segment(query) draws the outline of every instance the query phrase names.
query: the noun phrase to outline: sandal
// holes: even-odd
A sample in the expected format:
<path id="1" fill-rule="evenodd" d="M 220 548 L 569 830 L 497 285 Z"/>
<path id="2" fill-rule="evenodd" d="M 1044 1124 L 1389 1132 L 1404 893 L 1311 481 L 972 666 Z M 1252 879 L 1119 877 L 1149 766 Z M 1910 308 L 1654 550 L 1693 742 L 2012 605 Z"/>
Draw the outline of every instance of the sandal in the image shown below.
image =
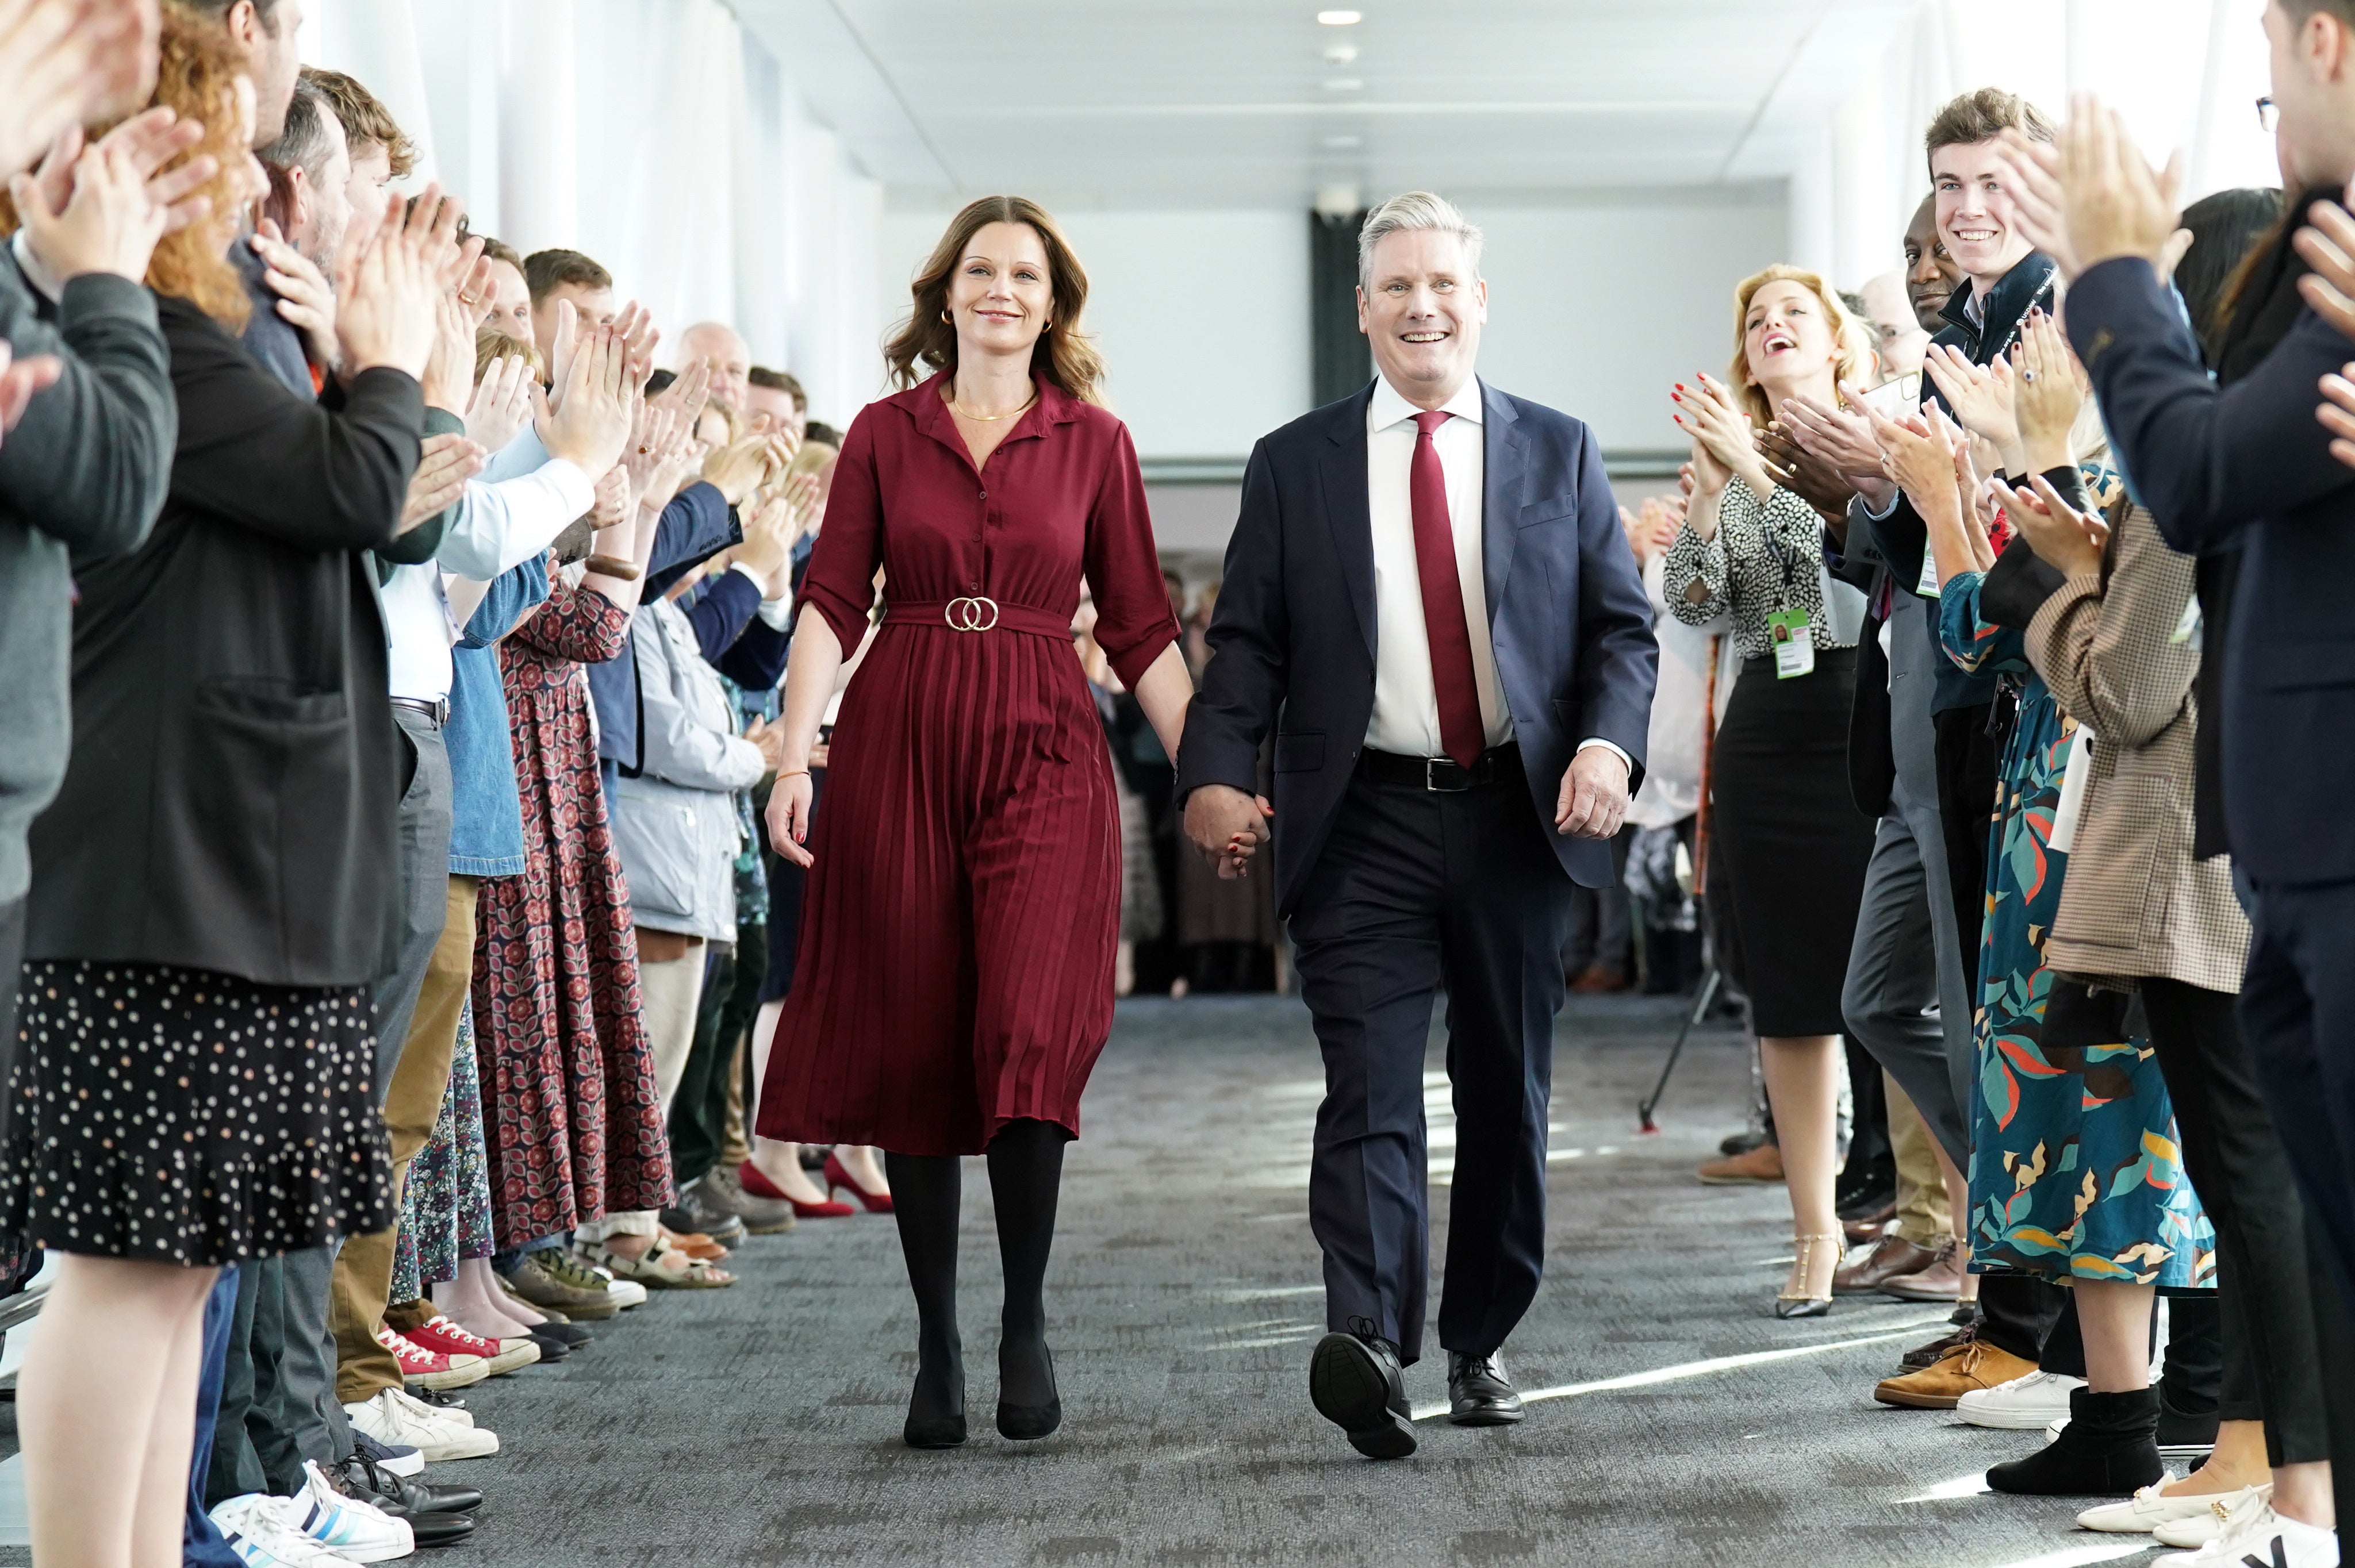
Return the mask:
<path id="1" fill-rule="evenodd" d="M 735 1276 L 691 1255 L 657 1236 L 653 1245 L 640 1257 L 630 1258 L 601 1244 L 596 1247 L 593 1262 L 617 1277 L 632 1280 L 649 1289 L 687 1289 L 724 1287 L 737 1283 Z"/>
<path id="2" fill-rule="evenodd" d="M 698 1232 L 681 1233 L 673 1231 L 666 1227 L 657 1227 L 659 1239 L 685 1253 L 689 1257 L 706 1262 L 718 1262 L 730 1255 L 730 1249 L 706 1234 Z"/>
<path id="3" fill-rule="evenodd" d="M 1828 1313 L 1831 1304 L 1829 1285 L 1822 1296 L 1813 1295 L 1809 1287 L 1817 1258 L 1828 1251 L 1830 1262 L 1836 1271 L 1840 1259 L 1841 1234 L 1838 1232 L 1798 1235 L 1793 1238 L 1796 1253 L 1792 1272 L 1798 1289 L 1780 1291 L 1775 1298 L 1774 1314 L 1780 1319 L 1822 1317 Z"/>

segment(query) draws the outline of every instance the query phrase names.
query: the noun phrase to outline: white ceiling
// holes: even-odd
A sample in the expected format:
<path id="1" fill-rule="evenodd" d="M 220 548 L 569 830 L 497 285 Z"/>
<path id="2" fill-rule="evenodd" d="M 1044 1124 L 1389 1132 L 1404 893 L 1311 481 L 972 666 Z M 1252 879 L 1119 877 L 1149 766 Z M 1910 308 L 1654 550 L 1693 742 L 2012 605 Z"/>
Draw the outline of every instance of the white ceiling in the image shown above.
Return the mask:
<path id="1" fill-rule="evenodd" d="M 1365 20 L 1350 27 L 1319 26 L 1311 0 L 730 0 L 812 106 L 898 205 L 930 207 L 995 191 L 1018 190 L 1060 207 L 1305 208 L 1322 186 L 1351 184 L 1372 195 L 1418 185 L 1487 199 L 1728 184 L 1786 175 L 1788 156 L 1873 69 L 1919 0 L 1356 0 Z M 1348 64 L 1324 58 L 1337 45 L 1359 51 Z"/>

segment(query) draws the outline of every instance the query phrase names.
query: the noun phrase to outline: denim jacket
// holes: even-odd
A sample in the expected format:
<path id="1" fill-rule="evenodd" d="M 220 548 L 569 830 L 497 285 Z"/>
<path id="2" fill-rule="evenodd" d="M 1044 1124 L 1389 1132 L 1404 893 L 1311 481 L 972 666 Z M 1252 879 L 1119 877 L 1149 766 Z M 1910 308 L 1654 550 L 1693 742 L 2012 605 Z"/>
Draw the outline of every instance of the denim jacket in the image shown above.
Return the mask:
<path id="1" fill-rule="evenodd" d="M 549 598 L 549 583 L 545 556 L 536 556 L 494 580 L 453 650 L 453 681 L 449 719 L 444 733 L 453 786 L 453 817 L 449 869 L 451 875 L 497 876 L 518 874 L 525 869 L 525 846 L 509 720 L 496 644 L 529 610 Z"/>

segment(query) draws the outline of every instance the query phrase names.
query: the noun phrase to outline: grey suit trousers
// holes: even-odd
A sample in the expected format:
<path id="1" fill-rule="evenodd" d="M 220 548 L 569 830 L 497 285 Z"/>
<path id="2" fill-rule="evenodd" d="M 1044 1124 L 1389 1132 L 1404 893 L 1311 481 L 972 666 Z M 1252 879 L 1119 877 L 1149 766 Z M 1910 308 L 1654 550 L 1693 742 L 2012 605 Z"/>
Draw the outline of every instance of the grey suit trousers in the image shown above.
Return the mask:
<path id="1" fill-rule="evenodd" d="M 1927 636 L 1928 602 L 1903 593 L 1896 594 L 1890 624 L 1891 725 L 1896 779 L 1889 809 L 1879 823 L 1841 1001 L 1849 1033 L 1903 1088 L 1957 1168 L 1967 1170 L 1970 1146 L 1969 1094 L 1975 1073 L 1973 1015 L 1955 912 L 1938 802 L 1931 705 L 1935 652 Z"/>

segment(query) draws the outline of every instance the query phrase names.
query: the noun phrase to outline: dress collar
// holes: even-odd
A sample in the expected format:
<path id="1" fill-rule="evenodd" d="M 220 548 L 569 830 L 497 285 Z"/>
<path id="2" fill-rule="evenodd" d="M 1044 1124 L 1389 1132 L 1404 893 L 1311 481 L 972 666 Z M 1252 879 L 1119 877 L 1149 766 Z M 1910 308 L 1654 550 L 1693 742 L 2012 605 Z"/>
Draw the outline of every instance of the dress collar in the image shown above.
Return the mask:
<path id="1" fill-rule="evenodd" d="M 1386 378 L 1378 375 L 1368 408 L 1368 432 L 1378 432 L 1412 418 L 1420 409 L 1396 390 Z M 1478 426 L 1484 422 L 1483 391 L 1476 376 L 1468 380 L 1443 408 L 1443 411 Z"/>

